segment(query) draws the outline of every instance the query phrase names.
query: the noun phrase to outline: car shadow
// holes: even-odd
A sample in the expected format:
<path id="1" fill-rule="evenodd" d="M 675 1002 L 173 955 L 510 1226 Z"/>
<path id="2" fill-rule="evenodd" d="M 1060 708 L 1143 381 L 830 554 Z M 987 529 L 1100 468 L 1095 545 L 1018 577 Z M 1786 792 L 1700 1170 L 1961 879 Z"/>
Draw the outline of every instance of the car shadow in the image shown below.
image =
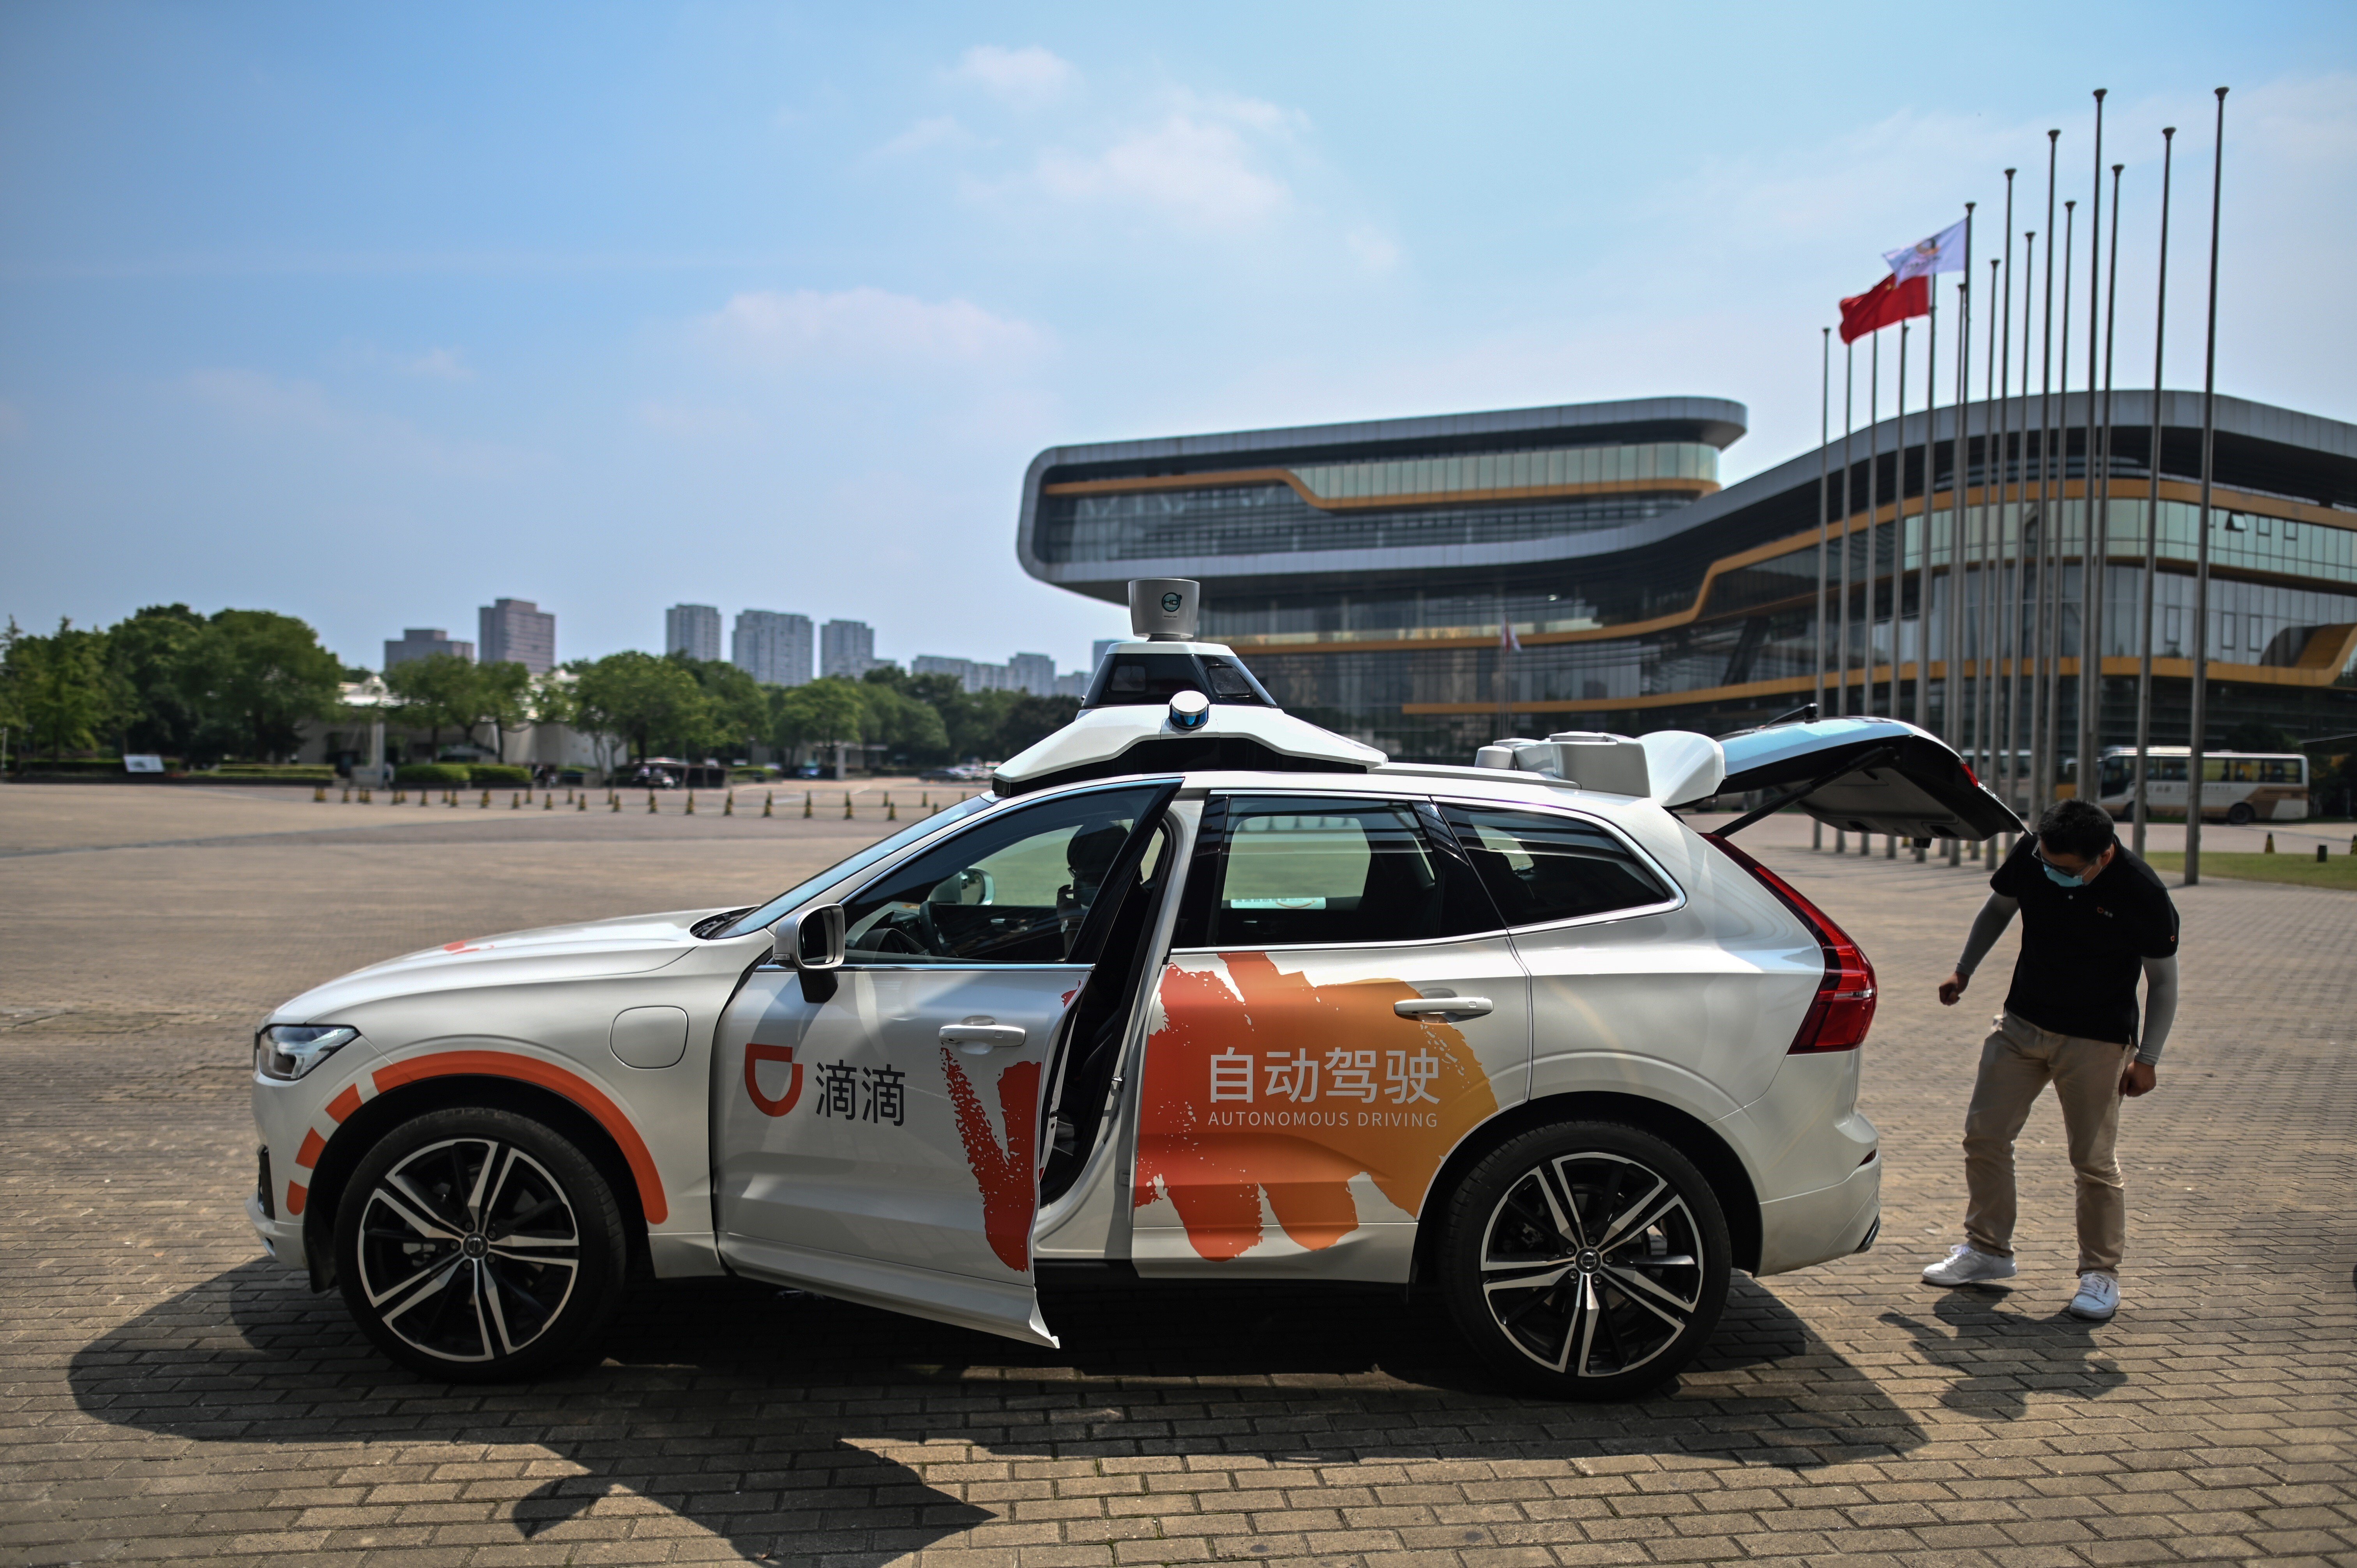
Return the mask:
<path id="1" fill-rule="evenodd" d="M 743 1553 L 823 1552 L 835 1563 L 881 1564 L 997 1517 L 934 1487 L 890 1455 L 921 1444 L 968 1443 L 996 1457 L 1256 1455 L 1272 1464 L 1465 1458 L 1583 1459 L 1625 1455 L 1697 1455 L 1800 1467 L 1897 1455 L 1925 1441 L 1921 1428 L 1766 1289 L 1738 1277 L 1714 1346 L 1671 1387 L 1641 1402 L 1573 1405 L 1515 1394 L 1469 1354 L 1436 1305 L 1390 1291 L 1168 1284 L 1043 1288 L 1044 1305 L 1064 1343 L 1050 1350 L 741 1280 L 647 1284 L 635 1291 L 597 1366 L 525 1385 L 460 1386 L 417 1380 L 386 1363 L 350 1323 L 336 1295 L 313 1296 L 282 1269 L 258 1259 L 159 1305 L 84 1347 L 71 1359 L 69 1382 L 81 1411 L 109 1424 L 201 1442 L 535 1444 L 572 1467 L 500 1510 L 521 1538 L 539 1538 L 621 1493 L 669 1509 L 722 1536 Z"/>
<path id="2" fill-rule="evenodd" d="M 1982 1421 L 2010 1422 L 2023 1417 L 2031 1394 L 2095 1399 L 2125 1384 L 2126 1373 L 2093 1359 L 2105 1349 L 2096 1337 L 2103 1325 L 2073 1317 L 2060 1308 L 2044 1316 L 2014 1309 L 2015 1290 L 1985 1284 L 1956 1287 L 1944 1292 L 1932 1306 L 1938 1326 L 1905 1313 L 1885 1313 L 1880 1321 L 1906 1331 L 1927 1362 L 1958 1375 L 1940 1397 L 1943 1406 Z"/>

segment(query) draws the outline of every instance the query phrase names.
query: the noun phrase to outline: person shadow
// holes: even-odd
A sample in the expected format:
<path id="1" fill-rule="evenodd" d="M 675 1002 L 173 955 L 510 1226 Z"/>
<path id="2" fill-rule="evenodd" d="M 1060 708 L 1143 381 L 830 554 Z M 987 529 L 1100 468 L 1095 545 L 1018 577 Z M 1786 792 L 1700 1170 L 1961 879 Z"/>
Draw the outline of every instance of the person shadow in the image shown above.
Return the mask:
<path id="1" fill-rule="evenodd" d="M 382 1444 L 389 1453 L 436 1442 L 538 1460 L 536 1485 L 518 1479 L 492 1514 L 522 1541 L 563 1545 L 573 1520 L 659 1508 L 710 1530 L 744 1555 L 810 1556 L 862 1568 L 925 1550 L 1003 1516 L 930 1485 L 905 1460 L 987 1461 L 1244 1455 L 1284 1465 L 1455 1458 L 1580 1459 L 1638 1454 L 1704 1455 L 1801 1468 L 1905 1454 L 1926 1434 L 1769 1290 L 1738 1275 L 1715 1341 L 1674 1382 L 1647 1398 L 1618 1404 L 1567 1404 L 1521 1394 L 1472 1356 L 1436 1303 L 1388 1291 L 1211 1283 L 1042 1284 L 1043 1305 L 1064 1339 L 1060 1349 L 1034 1347 L 750 1281 L 646 1283 L 635 1287 L 598 1365 L 519 1385 L 449 1385 L 415 1378 L 385 1361 L 350 1323 L 336 1294 L 313 1295 L 276 1265 L 258 1259 L 207 1281 L 91 1340 L 70 1358 L 68 1384 L 81 1411 L 114 1426 L 214 1444 Z"/>
<path id="2" fill-rule="evenodd" d="M 2043 1316 L 2014 1309 L 2014 1289 L 1986 1283 L 1948 1288 L 1932 1305 L 1933 1323 L 1903 1312 L 1884 1313 L 1879 1321 L 1905 1331 L 1928 1362 L 1955 1375 L 1940 1397 L 1943 1408 L 1992 1423 L 2021 1420 L 2033 1395 L 2094 1400 L 2126 1384 L 2126 1373 L 2094 1358 L 2106 1352 L 2094 1335 L 2103 1325 L 2075 1317 L 2060 1308 Z"/>

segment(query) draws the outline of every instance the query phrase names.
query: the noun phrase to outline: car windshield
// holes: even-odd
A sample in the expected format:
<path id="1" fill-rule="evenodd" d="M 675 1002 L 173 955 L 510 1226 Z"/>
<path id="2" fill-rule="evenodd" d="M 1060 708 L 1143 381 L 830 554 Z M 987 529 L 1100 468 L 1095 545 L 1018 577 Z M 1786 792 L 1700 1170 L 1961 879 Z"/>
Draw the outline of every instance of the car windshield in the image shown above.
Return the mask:
<path id="1" fill-rule="evenodd" d="M 766 927 L 823 888 L 877 864 L 938 830 L 987 810 L 999 802 L 996 796 L 985 792 L 923 819 L 836 864 L 738 918 L 716 935 L 719 938 L 737 937 Z"/>

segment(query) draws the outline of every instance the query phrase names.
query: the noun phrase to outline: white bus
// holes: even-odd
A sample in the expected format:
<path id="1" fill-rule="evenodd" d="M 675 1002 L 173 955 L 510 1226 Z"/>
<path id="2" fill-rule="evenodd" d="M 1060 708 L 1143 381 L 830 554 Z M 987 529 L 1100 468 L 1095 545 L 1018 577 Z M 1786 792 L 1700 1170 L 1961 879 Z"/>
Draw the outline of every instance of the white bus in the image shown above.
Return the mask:
<path id="1" fill-rule="evenodd" d="M 2309 816 L 2309 762 L 2304 754 L 2222 751 L 2204 756 L 2203 820 L 2222 820 L 2232 824 L 2303 820 Z M 2156 746 L 2149 747 L 2148 804 L 2153 819 L 2182 819 L 2188 808 L 2190 747 Z M 2133 748 L 2114 746 L 2102 752 L 2097 801 L 2116 820 L 2132 820 L 2135 755 Z"/>

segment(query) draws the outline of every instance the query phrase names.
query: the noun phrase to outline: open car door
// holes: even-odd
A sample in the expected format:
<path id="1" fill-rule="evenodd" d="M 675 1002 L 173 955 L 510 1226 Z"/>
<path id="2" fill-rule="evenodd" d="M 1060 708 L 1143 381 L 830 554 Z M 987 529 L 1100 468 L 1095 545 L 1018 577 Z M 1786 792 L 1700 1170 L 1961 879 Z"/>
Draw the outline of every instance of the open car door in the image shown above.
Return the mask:
<path id="1" fill-rule="evenodd" d="M 713 1116 L 719 1246 L 733 1268 L 839 1297 L 1052 1346 L 1036 1300 L 1030 1245 L 1039 1200 L 1042 1110 L 1049 1066 L 1120 899 L 1102 897 L 1110 883 L 1137 875 L 1138 852 L 1177 786 L 1175 780 L 1081 789 L 1002 809 L 882 873 L 845 901 L 845 962 L 834 971 L 756 968 L 723 1015 L 716 1042 Z"/>
<path id="2" fill-rule="evenodd" d="M 1719 831 L 1728 832 L 1789 803 L 1836 829 L 1915 839 L 1955 838 L 1982 841 L 2000 832 L 2027 831 L 2016 813 L 1981 785 L 1955 751 L 1934 736 L 1901 720 L 1845 717 L 1772 725 L 1720 738 L 1727 770 L 1720 795 L 1761 792 L 1769 797 L 1746 818 Z"/>

